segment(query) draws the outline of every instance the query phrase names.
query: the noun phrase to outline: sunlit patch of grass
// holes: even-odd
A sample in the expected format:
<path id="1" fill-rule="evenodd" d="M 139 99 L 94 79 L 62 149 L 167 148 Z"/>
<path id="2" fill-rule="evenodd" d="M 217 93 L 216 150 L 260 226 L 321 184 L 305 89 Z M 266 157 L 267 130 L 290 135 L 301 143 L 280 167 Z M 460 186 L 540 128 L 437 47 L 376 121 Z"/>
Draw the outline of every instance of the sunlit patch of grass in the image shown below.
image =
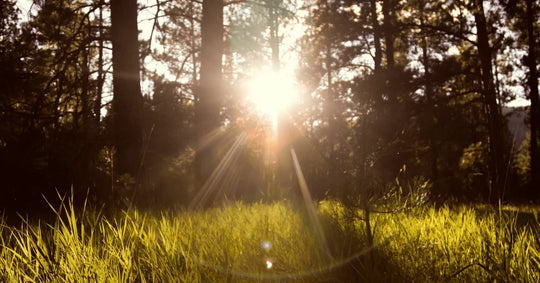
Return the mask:
<path id="1" fill-rule="evenodd" d="M 333 258 L 331 263 L 317 238 L 305 209 L 289 202 L 245 204 L 239 203 L 224 207 L 198 211 L 166 211 L 158 215 L 132 210 L 122 212 L 116 217 L 105 217 L 95 210 L 89 209 L 75 210 L 69 200 L 59 209 L 55 209 L 57 220 L 54 224 L 33 224 L 26 222 L 19 227 L 0 225 L 1 242 L 0 251 L 0 282 L 202 282 L 249 282 L 266 280 L 318 282 L 322 280 L 415 282 L 454 281 L 497 281 L 540 282 L 540 226 L 537 216 L 520 223 L 518 213 L 505 213 L 496 209 L 479 210 L 464 206 L 456 208 L 419 207 L 392 213 L 370 213 L 374 236 L 374 247 L 367 246 L 363 211 L 355 211 L 336 201 L 325 201 L 318 204 L 318 213 Z"/>
<path id="2" fill-rule="evenodd" d="M 165 212 L 158 217 L 133 210 L 125 212 L 113 219 L 107 219 L 98 213 L 85 211 L 77 215 L 69 202 L 56 212 L 58 217 L 54 225 L 33 225 L 26 223 L 19 228 L 2 226 L 2 246 L 0 264 L 0 281 L 14 282 L 21 281 L 28 282 L 51 281 L 77 282 L 90 280 L 99 282 L 112 281 L 124 282 L 145 281 L 160 282 L 183 281 L 187 282 L 208 281 L 220 282 L 230 279 L 251 281 L 268 278 L 279 279 L 298 279 L 324 267 L 323 253 L 302 213 L 286 203 L 262 204 L 247 205 L 240 203 L 228 207 L 196 212 Z"/>
<path id="3" fill-rule="evenodd" d="M 381 252 L 386 261 L 396 266 L 394 276 L 407 281 L 411 280 L 427 282 L 440 281 L 453 281 L 484 282 L 488 281 L 519 282 L 540 282 L 540 248 L 538 240 L 539 230 L 539 221 L 522 226 L 516 225 L 517 214 L 509 215 L 500 214 L 495 210 L 480 212 L 468 207 L 463 206 L 458 208 L 445 207 L 437 209 L 432 207 L 420 208 L 408 213 L 380 214 L 373 218 L 380 238 L 392 234 L 394 238 Z"/>

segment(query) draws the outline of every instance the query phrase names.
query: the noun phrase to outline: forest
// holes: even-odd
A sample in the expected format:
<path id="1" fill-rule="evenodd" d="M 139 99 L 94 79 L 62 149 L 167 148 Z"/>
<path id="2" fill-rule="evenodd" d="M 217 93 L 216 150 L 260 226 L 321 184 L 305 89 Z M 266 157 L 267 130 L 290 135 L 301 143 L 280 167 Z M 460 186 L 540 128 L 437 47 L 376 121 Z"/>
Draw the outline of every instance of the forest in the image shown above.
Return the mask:
<path id="1" fill-rule="evenodd" d="M 538 89 L 540 14 L 537 0 L 57 0 L 0 0 L 0 255 L 0 282 L 331 282 L 540 281 L 540 97 Z"/>

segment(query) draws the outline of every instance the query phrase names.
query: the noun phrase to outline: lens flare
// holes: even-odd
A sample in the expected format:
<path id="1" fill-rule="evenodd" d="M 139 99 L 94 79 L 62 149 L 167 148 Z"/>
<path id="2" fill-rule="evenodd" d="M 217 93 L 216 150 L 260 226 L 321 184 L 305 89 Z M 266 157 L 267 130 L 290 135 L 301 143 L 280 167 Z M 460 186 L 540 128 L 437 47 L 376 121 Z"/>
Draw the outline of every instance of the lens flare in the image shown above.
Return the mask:
<path id="1" fill-rule="evenodd" d="M 272 246 L 272 244 L 271 243 L 267 241 L 263 241 L 262 244 L 262 248 L 266 251 L 268 251 Z"/>
<path id="2" fill-rule="evenodd" d="M 266 264 L 267 269 L 271 269 L 272 268 L 275 261 L 276 260 L 272 257 L 265 257 L 264 260 L 265 266 Z"/>
<path id="3" fill-rule="evenodd" d="M 273 265 L 274 264 L 270 261 L 268 260 L 267 259 L 266 264 L 267 269 L 271 269 Z"/>

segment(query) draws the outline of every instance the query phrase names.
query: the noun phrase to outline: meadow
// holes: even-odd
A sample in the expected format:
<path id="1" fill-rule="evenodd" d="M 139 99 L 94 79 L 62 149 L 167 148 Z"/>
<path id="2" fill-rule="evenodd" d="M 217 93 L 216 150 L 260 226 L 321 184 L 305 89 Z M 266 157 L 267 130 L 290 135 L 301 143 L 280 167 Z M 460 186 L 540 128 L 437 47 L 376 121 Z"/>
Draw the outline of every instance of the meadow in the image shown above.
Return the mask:
<path id="1" fill-rule="evenodd" d="M 51 207 L 58 217 L 52 224 L 26 221 L 20 225 L 12 226 L 3 221 L 1 227 L 0 282 L 258 282 L 263 281 L 288 282 L 540 282 L 540 223 L 537 209 L 521 210 L 489 206 L 477 207 L 461 205 L 437 207 L 426 205 L 402 210 L 368 213 L 371 237 L 366 232 L 366 216 L 363 210 L 346 206 L 338 201 L 327 200 L 316 203 L 318 225 L 314 225 L 313 219 L 302 205 L 293 201 L 246 203 L 238 202 L 216 208 L 194 211 L 144 212 L 132 209 L 110 216 L 85 206 L 77 209 L 67 199 L 60 208 Z"/>

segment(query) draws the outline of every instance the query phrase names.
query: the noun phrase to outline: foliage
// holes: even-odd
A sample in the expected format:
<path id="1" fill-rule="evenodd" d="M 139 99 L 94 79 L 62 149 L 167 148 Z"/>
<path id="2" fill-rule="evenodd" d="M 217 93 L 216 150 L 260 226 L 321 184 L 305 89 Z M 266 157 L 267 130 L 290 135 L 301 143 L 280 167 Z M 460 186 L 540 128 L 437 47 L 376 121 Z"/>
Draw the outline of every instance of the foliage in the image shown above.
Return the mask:
<path id="1" fill-rule="evenodd" d="M 503 120 L 493 124 L 501 107 L 517 95 L 532 90 L 523 84 L 531 44 L 528 26 L 538 33 L 537 4 L 532 1 L 493 1 L 485 7 L 483 29 L 479 30 L 474 15 L 480 12 L 480 1 L 421 0 L 309 1 L 272 0 L 226 1 L 215 10 L 223 12 L 223 38 L 210 37 L 223 44 L 223 55 L 216 56 L 212 78 L 223 77 L 223 85 L 201 79 L 201 63 L 212 56 L 201 56 L 201 50 L 209 48 L 211 55 L 221 49 L 220 43 L 202 47 L 202 5 L 205 1 L 158 1 L 138 7 L 139 30 L 151 23 L 151 36 L 141 33 L 139 50 L 144 97 L 142 113 L 126 121 L 142 120 L 142 133 L 130 126 L 113 128 L 115 117 L 110 106 L 111 82 L 110 3 L 90 0 L 37 1 L 26 17 L 21 17 L 14 0 L 2 0 L 0 7 L 0 176 L 5 182 L 5 197 L 0 201 L 7 210 L 32 210 L 42 195 L 73 188 L 80 196 L 89 190 L 93 201 L 119 202 L 117 198 L 137 196 L 135 202 L 156 205 L 189 203 L 206 180 L 192 170 L 195 164 L 211 173 L 217 166 L 197 164 L 192 157 L 204 151 L 203 138 L 214 134 L 215 127 L 232 135 L 264 131 L 264 122 L 243 103 L 241 86 L 254 76 L 253 72 L 271 65 L 297 69 L 298 90 L 303 101 L 288 113 L 297 132 L 282 154 L 288 156 L 290 147 L 294 147 L 316 200 L 328 196 L 345 198 L 349 194 L 377 203 L 376 196 L 384 199 L 407 187 L 395 182 L 395 176 L 405 163 L 410 175 L 424 176 L 430 180 L 429 199 L 440 203 L 448 199 L 485 200 L 494 194 L 494 180 L 507 182 L 504 187 L 523 188 L 535 176 L 533 162 L 521 149 L 516 155 L 505 142 L 508 130 Z M 261 135 L 242 144 L 236 167 L 228 177 L 236 191 L 227 197 L 247 200 L 263 191 L 265 196 L 282 196 L 275 173 L 291 164 L 269 164 L 264 151 L 268 137 Z M 131 179 L 113 174 L 119 167 L 118 131 L 132 129 L 138 138 L 134 148 L 143 154 L 125 154 L 130 167 L 138 172 Z M 220 96 L 210 102 L 212 111 L 195 115 L 201 101 L 196 88 L 215 88 L 209 96 Z M 208 160 L 218 164 L 232 142 L 228 138 L 216 141 L 219 154 L 208 154 Z M 515 189 L 505 191 L 504 198 L 515 199 L 519 192 Z M 285 36 L 300 37 L 292 46 L 285 46 Z M 489 48 L 480 50 L 480 34 Z M 487 84 L 491 105 L 485 104 Z M 280 155 L 278 163 L 291 163 Z M 290 67 L 289 57 L 299 65 Z"/>
<path id="2" fill-rule="evenodd" d="M 35 4 L 36 12 L 29 15 L 27 21 L 20 21 L 16 10 L 2 7 L 2 12 L 13 12 L 2 19 L 2 24 L 1 87 L 1 114 L 0 138 L 2 145 L 0 152 L 1 174 L 6 183 L 6 207 L 11 208 L 37 205 L 41 194 L 53 193 L 55 187 L 65 192 L 72 186 L 89 188 L 98 176 L 94 166 L 101 142 L 101 129 L 99 125 L 100 112 L 93 112 L 95 104 L 100 111 L 101 98 L 98 99 L 98 82 L 92 73 L 97 67 L 95 57 L 97 49 L 90 46 L 96 36 L 90 27 L 95 23 L 88 16 L 97 8 L 91 5 L 82 7 L 79 1 L 40 1 Z M 16 183 L 23 187 L 22 191 L 18 189 Z M 11 1 L 2 1 L 3 6 Z M 23 199 L 27 200 L 23 203 L 18 202 Z"/>
<path id="3" fill-rule="evenodd" d="M 528 134 L 523 142 L 520 147 L 515 157 L 514 166 L 522 184 L 527 184 L 531 181 L 530 178 L 530 169 L 531 171 L 530 164 L 530 135 Z"/>
<path id="4" fill-rule="evenodd" d="M 232 22 L 230 29 L 230 49 L 242 57 L 241 67 L 245 70 L 254 69 L 268 61 L 273 57 L 270 53 L 279 52 L 279 50 L 273 50 L 277 47 L 278 49 L 284 33 L 279 30 L 281 26 L 289 24 L 294 16 L 294 11 L 295 1 L 287 0 L 255 0 L 242 2 L 241 6 L 233 10 L 231 17 Z"/>
<path id="5" fill-rule="evenodd" d="M 460 159 L 459 166 L 465 176 L 464 185 L 466 190 L 473 190 L 486 187 L 484 175 L 486 171 L 486 150 L 487 152 L 486 145 L 481 142 L 478 142 L 471 145 L 464 149 L 463 153 Z"/>

